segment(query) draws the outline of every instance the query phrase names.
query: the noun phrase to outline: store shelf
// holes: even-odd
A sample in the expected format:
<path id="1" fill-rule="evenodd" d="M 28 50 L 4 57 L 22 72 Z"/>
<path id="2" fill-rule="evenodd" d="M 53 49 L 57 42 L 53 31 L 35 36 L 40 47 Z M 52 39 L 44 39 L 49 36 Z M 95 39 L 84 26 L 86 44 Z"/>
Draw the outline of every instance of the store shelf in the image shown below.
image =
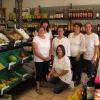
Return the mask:
<path id="1" fill-rule="evenodd" d="M 6 23 L 0 23 L 0 25 L 6 25 Z"/>
<path id="2" fill-rule="evenodd" d="M 5 20 L 5 17 L 2 18 L 1 16 L 0 20 Z"/>
<path id="3" fill-rule="evenodd" d="M 1 81 L 0 86 L 0 94 L 3 95 L 4 93 L 5 92 L 9 90 L 13 87 L 20 83 L 22 79 L 16 74 L 14 72 L 10 71 L 10 72 L 5 71 L 1 73 L 3 74 L 1 75 L 0 76 L 0 83 Z"/>
<path id="4" fill-rule="evenodd" d="M 68 18 L 71 20 L 100 20 L 100 18 Z"/>

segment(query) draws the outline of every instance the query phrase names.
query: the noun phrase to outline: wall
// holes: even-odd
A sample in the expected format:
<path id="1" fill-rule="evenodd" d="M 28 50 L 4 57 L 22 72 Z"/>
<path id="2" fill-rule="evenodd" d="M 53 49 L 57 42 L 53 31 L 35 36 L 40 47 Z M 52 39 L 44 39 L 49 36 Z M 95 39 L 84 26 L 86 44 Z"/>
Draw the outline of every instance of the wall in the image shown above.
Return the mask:
<path id="1" fill-rule="evenodd" d="M 27 7 L 32 8 L 37 7 L 39 5 L 43 6 L 41 7 L 55 6 L 63 6 L 70 5 L 71 2 L 73 5 L 89 5 L 96 4 L 100 4 L 100 0 L 23 0 L 23 7 Z M 14 7 L 15 7 L 15 0 L 2 0 L 3 2 L 3 7 L 7 8 L 7 17 L 10 11 L 11 12 L 12 12 Z"/>
<path id="2" fill-rule="evenodd" d="M 56 6 L 69 5 L 71 3 L 75 5 L 82 5 L 86 4 L 84 5 L 93 4 L 100 4 L 100 0 L 22 0 L 26 2 L 23 2 L 24 7 L 30 7 L 28 6 L 33 7 L 39 5 L 47 7 L 48 6 Z M 29 6 L 29 4 L 30 4 L 30 5 Z"/>

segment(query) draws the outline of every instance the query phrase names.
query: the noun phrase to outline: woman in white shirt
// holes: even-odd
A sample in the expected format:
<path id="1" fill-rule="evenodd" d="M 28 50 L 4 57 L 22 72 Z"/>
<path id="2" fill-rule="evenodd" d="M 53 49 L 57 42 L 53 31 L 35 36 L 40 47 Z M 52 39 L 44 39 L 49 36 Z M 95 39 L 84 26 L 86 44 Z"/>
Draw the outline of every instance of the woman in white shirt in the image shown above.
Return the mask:
<path id="1" fill-rule="evenodd" d="M 75 23 L 74 26 L 74 32 L 69 34 L 68 39 L 69 37 L 70 42 L 71 54 L 70 60 L 71 60 L 73 75 L 73 81 L 74 81 L 76 86 L 80 84 L 81 79 L 82 67 L 82 55 L 85 50 L 85 39 L 84 35 L 80 32 L 82 25 L 81 23 Z"/>
<path id="2" fill-rule="evenodd" d="M 64 36 L 64 28 L 62 26 L 58 26 L 57 30 L 58 36 L 53 39 L 52 44 L 52 55 L 55 56 L 56 56 L 56 50 L 57 46 L 61 44 L 62 45 L 64 46 L 65 50 L 65 55 L 69 57 L 70 57 L 70 43 L 68 38 Z"/>
<path id="3" fill-rule="evenodd" d="M 52 34 L 52 33 L 50 29 L 50 25 L 48 20 L 43 20 L 43 22 L 42 20 L 40 24 L 45 28 L 45 29 L 46 34 L 45 34 L 51 41 L 53 37 Z"/>
<path id="4" fill-rule="evenodd" d="M 52 40 L 53 36 L 52 37 L 52 32 L 50 28 L 50 25 L 48 20 L 43 20 L 40 22 L 40 26 L 43 26 L 45 30 L 45 35 L 46 37 L 47 35 L 48 39 Z M 39 35 L 38 34 L 37 30 L 35 33 L 35 36 Z"/>
<path id="5" fill-rule="evenodd" d="M 54 57 L 53 67 L 52 68 L 50 72 L 47 77 L 48 81 L 49 81 L 55 84 L 53 90 L 54 93 L 59 93 L 66 89 L 72 82 L 72 79 L 71 66 L 69 58 L 66 56 L 65 55 L 65 49 L 63 45 L 58 45 L 56 49 L 56 57 Z"/>
<path id="6" fill-rule="evenodd" d="M 33 42 L 33 47 L 34 59 L 36 70 L 36 89 L 37 93 L 41 93 L 40 88 L 40 83 L 44 77 L 45 78 L 46 78 L 46 74 L 47 75 L 49 71 L 48 72 L 49 62 L 48 62 L 50 59 L 50 41 L 45 35 L 45 30 L 43 26 L 39 27 L 38 31 L 38 35 L 34 37 Z"/>
<path id="7" fill-rule="evenodd" d="M 94 64 L 95 64 L 97 59 L 97 55 L 99 44 L 99 38 L 97 34 L 92 32 L 92 24 L 90 23 L 86 23 L 85 28 L 86 32 L 85 36 L 86 44 L 86 50 L 84 54 L 84 63 L 86 67 L 87 71 L 87 72 L 88 77 L 92 77 L 90 76 L 95 73 L 95 68 Z"/>

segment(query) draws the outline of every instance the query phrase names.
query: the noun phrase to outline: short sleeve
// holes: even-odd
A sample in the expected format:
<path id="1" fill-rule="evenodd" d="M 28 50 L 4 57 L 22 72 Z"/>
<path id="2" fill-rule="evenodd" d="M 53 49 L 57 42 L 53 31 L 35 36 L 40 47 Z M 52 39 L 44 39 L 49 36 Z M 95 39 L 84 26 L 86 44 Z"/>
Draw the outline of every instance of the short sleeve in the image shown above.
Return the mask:
<path id="1" fill-rule="evenodd" d="M 34 37 L 32 42 L 33 42 L 37 43 L 38 39 L 36 35 L 35 37 Z"/>
<path id="2" fill-rule="evenodd" d="M 67 46 L 67 56 L 70 57 L 71 56 L 70 47 L 70 42 L 68 38 L 66 39 L 67 41 L 66 40 Z"/>
<path id="3" fill-rule="evenodd" d="M 71 33 L 68 35 L 68 39 L 70 39 L 71 38 L 73 33 Z"/>
<path id="4" fill-rule="evenodd" d="M 70 61 L 68 57 L 65 56 L 64 58 L 63 69 L 65 70 L 69 70 L 71 67 Z"/>
<path id="5" fill-rule="evenodd" d="M 95 38 L 94 43 L 95 45 L 99 45 L 99 38 L 97 34 L 95 34 L 95 36 L 94 40 Z"/>
<path id="6" fill-rule="evenodd" d="M 50 39 L 52 39 L 53 38 L 51 30 L 50 31 Z"/>

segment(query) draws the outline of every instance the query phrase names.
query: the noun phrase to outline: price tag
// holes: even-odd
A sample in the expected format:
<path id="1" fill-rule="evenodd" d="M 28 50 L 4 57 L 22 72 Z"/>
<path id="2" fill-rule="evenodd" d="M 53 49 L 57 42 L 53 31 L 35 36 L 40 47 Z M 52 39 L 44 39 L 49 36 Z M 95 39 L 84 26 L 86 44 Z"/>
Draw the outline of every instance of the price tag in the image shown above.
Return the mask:
<path id="1" fill-rule="evenodd" d="M 16 40 L 18 41 L 15 41 L 14 47 L 17 46 L 19 46 L 21 44 L 21 40 Z"/>
<path id="2" fill-rule="evenodd" d="M 17 62 L 12 62 L 8 64 L 10 65 L 9 66 L 8 70 L 11 70 L 12 68 L 16 63 Z"/>
<path id="3" fill-rule="evenodd" d="M 28 57 L 24 57 L 22 60 L 22 65 L 24 62 L 24 61 L 28 59 Z"/>
<path id="4" fill-rule="evenodd" d="M 23 79 L 24 81 L 26 77 L 30 75 L 27 73 L 23 75 Z"/>
<path id="5" fill-rule="evenodd" d="M 3 95 L 4 91 L 5 90 L 9 88 L 9 86 L 5 86 L 5 87 L 1 89 L 1 95 Z"/>
<path id="6" fill-rule="evenodd" d="M 28 41 L 25 39 L 22 40 L 23 44 L 24 43 Z"/>

